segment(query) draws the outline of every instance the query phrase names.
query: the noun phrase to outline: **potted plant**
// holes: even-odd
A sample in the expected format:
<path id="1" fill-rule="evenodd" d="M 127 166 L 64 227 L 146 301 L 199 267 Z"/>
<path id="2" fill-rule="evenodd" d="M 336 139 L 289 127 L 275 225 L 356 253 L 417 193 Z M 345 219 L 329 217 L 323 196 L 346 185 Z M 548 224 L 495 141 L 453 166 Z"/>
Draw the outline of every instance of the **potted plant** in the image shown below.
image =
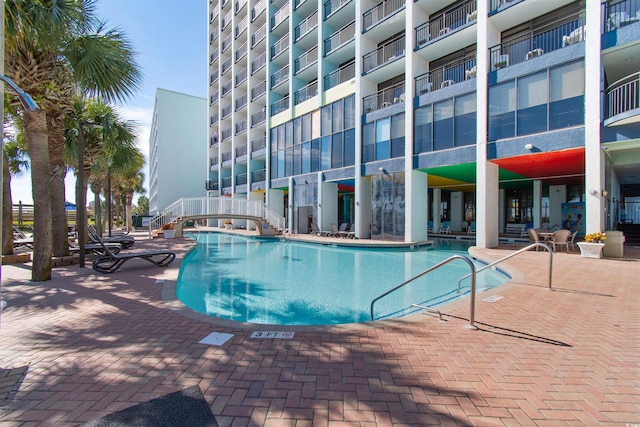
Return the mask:
<path id="1" fill-rule="evenodd" d="M 582 257 L 591 258 L 602 258 L 602 251 L 605 245 L 606 234 L 602 232 L 598 232 L 594 233 L 588 234 L 584 236 L 584 242 L 578 242 Z"/>
<path id="2" fill-rule="evenodd" d="M 230 219 L 226 219 L 224 222 L 225 229 L 232 229 L 233 225 L 232 226 L 232 221 Z"/>
<path id="3" fill-rule="evenodd" d="M 161 226 L 161 228 L 164 238 L 174 238 L 175 232 L 174 225 L 171 223 L 166 223 Z"/>

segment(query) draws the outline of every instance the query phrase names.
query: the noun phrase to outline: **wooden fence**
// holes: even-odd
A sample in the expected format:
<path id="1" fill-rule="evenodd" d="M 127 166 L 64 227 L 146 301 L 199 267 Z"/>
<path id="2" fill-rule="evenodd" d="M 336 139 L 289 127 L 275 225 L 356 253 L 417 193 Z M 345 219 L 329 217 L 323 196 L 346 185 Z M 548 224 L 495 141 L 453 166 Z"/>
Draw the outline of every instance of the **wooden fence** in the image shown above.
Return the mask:
<path id="1" fill-rule="evenodd" d="M 34 219 L 34 205 L 26 204 L 18 203 L 20 204 L 13 204 L 12 207 L 13 223 L 19 227 L 32 223 Z M 76 211 L 66 211 L 67 219 L 67 224 L 75 224 L 76 220 Z"/>

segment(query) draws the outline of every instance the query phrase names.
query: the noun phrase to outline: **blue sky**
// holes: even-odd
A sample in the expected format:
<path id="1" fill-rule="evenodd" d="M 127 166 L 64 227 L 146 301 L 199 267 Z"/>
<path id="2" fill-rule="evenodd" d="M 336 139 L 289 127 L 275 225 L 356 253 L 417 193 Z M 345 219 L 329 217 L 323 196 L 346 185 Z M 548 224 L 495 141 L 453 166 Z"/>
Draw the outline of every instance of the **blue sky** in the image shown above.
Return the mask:
<path id="1" fill-rule="evenodd" d="M 143 80 L 140 91 L 125 104 L 117 106 L 123 119 L 136 121 L 139 129 L 138 146 L 147 155 L 148 149 L 150 128 L 156 89 L 161 88 L 206 98 L 207 94 L 208 25 L 207 0 L 97 0 L 97 15 L 107 20 L 107 28 L 118 27 L 127 34 L 137 54 L 137 59 L 143 73 Z M 32 203 L 32 197 L 29 173 L 19 178 L 12 178 L 12 194 L 13 202 Z M 66 199 L 75 202 L 75 178 L 72 171 L 67 173 L 66 188 Z M 89 193 L 87 199 L 93 201 L 93 194 Z M 148 168 L 144 172 L 148 178 Z"/>

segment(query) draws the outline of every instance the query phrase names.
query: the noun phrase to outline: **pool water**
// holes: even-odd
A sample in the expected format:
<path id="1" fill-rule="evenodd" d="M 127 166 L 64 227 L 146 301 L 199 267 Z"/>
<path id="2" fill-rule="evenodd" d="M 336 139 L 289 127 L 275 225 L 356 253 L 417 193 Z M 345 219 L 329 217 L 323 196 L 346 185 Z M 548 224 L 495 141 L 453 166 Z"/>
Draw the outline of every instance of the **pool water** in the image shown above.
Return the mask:
<path id="1" fill-rule="evenodd" d="M 177 284 L 177 296 L 186 305 L 196 311 L 224 319 L 261 324 L 302 325 L 321 325 L 370 321 L 370 302 L 381 294 L 454 254 L 466 254 L 467 243 L 445 241 L 441 244 L 452 249 L 405 250 L 357 249 L 265 239 L 248 238 L 220 233 L 197 233 L 198 246 L 183 260 Z M 456 260 L 428 274 L 377 302 L 374 314 L 376 319 L 399 317 L 418 311 L 411 303 L 434 307 L 465 296 L 469 291 L 470 279 L 463 281 L 462 295 L 457 292 L 459 278 L 470 273 L 469 265 L 462 260 Z M 477 276 L 477 289 L 481 291 L 504 283 L 509 277 L 488 269 Z"/>

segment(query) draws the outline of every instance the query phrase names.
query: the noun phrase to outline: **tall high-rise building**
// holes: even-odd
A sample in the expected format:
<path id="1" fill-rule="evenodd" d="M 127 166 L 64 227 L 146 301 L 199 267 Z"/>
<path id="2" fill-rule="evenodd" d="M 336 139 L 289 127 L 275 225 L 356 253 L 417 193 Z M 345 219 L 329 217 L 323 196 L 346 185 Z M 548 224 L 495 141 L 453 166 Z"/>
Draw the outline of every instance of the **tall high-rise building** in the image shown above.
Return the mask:
<path id="1" fill-rule="evenodd" d="M 289 230 L 305 234 L 315 222 L 322 230 L 334 223 L 354 223 L 357 237 L 422 242 L 430 230 L 473 231 L 478 247 L 497 246 L 500 233 L 545 225 L 567 226 L 580 234 L 613 228 L 621 222 L 640 221 L 640 87 L 640 2 L 634 0 L 588 1 L 556 0 L 387 0 L 382 2 L 366 0 L 209 0 L 209 195 L 264 200 L 270 209 L 286 216 Z"/>

